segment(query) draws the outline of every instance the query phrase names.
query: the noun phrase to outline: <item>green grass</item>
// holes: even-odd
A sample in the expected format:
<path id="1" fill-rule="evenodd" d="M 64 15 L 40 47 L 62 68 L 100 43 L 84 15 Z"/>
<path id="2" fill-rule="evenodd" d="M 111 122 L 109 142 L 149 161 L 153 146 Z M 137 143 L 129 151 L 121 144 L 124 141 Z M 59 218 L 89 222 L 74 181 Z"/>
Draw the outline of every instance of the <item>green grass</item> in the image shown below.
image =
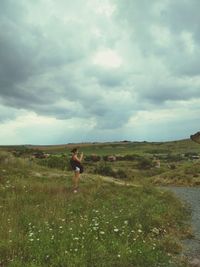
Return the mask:
<path id="1" fill-rule="evenodd" d="M 118 142 L 98 143 L 66 144 L 62 145 L 40 146 L 35 145 L 35 146 L 28 145 L 20 146 L 0 146 L 0 150 L 7 151 L 19 150 L 30 149 L 38 149 L 48 153 L 69 153 L 72 148 L 77 146 L 86 154 L 108 155 L 117 154 L 123 155 L 132 154 L 140 154 L 145 155 L 143 154 L 168 153 L 182 153 L 193 152 L 200 153 L 200 145 L 197 144 L 189 139 L 181 140 L 166 142 Z"/>
<path id="2" fill-rule="evenodd" d="M 165 185 L 175 185 L 194 186 L 199 186 L 200 184 L 200 165 L 198 161 L 196 162 L 185 162 L 177 164 L 176 168 L 173 170 L 166 169 L 161 173 L 151 177 L 149 177 L 148 181 L 154 184 Z"/>
<path id="3" fill-rule="evenodd" d="M 45 266 L 60 267 L 112 266 L 155 267 L 161 266 L 172 267 L 185 266 L 177 254 L 181 251 L 180 238 L 188 233 L 187 221 L 190 216 L 180 202 L 169 192 L 162 192 L 147 184 L 138 188 L 121 186 L 103 182 L 100 177 L 89 174 L 85 174 L 81 182 L 79 194 L 73 194 L 71 186 L 71 177 L 72 173 L 49 169 L 18 159 L 9 158 L 7 161 L 5 156 L 0 158 L 0 208 L 1 212 L 0 227 L 0 266 L 11 267 L 41 267 Z"/>
<path id="4" fill-rule="evenodd" d="M 137 160 L 133 161 L 127 161 L 105 162 L 101 161 L 96 163 L 84 163 L 85 167 L 89 173 L 94 173 L 99 170 L 102 165 L 102 167 L 106 166 L 110 173 L 115 172 L 117 173 L 120 170 L 122 170 L 122 174 L 119 178 L 122 180 L 126 180 L 130 182 L 139 183 L 150 183 L 156 185 L 175 185 L 196 186 L 200 186 L 200 166 L 199 161 L 186 161 L 186 160 L 178 162 L 172 163 L 175 167 L 174 169 L 170 169 L 168 165 L 170 165 L 165 160 L 161 160 L 161 168 L 152 167 L 145 169 L 139 169 Z M 109 172 L 105 175 L 110 176 Z"/>
<path id="5" fill-rule="evenodd" d="M 80 147 L 80 151 L 83 151 L 85 156 L 95 154 L 100 156 L 111 155 L 137 155 L 142 159 L 151 161 L 156 154 L 161 162 L 161 168 L 159 169 L 154 167 L 147 169 L 139 167 L 139 160 L 125 161 L 120 161 L 108 163 L 106 169 L 110 168 L 110 174 L 118 178 L 123 179 L 125 176 L 127 180 L 134 182 L 150 182 L 154 184 L 167 185 L 165 184 L 180 185 L 186 185 L 195 186 L 200 185 L 200 171 L 197 163 L 190 161 L 185 157 L 184 159 L 183 154 L 195 153 L 200 154 L 200 145 L 188 139 L 184 140 L 167 142 L 121 142 L 99 143 L 73 144 L 49 146 L 1 146 L 0 150 L 7 150 L 11 151 L 15 150 L 24 152 L 23 156 L 28 158 L 33 152 L 33 149 L 38 149 L 53 154 L 49 159 L 39 159 L 35 162 L 39 164 L 45 165 L 48 167 L 54 167 L 62 169 L 70 169 L 65 163 L 69 157 L 71 148 L 76 146 Z M 99 164 L 104 165 L 103 161 L 99 163 L 93 163 L 83 162 L 88 172 L 93 173 L 98 172 Z M 171 164 L 177 167 L 171 171 L 168 165 Z"/>

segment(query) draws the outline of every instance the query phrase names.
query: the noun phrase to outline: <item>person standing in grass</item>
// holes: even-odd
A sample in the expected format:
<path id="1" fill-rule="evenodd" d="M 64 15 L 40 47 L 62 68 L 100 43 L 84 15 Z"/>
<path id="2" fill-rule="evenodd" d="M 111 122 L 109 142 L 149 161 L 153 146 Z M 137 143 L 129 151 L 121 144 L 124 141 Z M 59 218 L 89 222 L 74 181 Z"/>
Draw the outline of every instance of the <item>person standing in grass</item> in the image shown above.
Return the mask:
<path id="1" fill-rule="evenodd" d="M 80 174 L 83 173 L 83 167 L 81 163 L 83 159 L 83 153 L 80 154 L 80 157 L 78 157 L 78 148 L 75 148 L 71 150 L 72 154 L 70 161 L 71 166 L 74 171 L 74 175 L 72 179 L 73 183 L 73 187 L 74 193 L 78 193 L 77 192 L 79 185 L 80 178 Z"/>

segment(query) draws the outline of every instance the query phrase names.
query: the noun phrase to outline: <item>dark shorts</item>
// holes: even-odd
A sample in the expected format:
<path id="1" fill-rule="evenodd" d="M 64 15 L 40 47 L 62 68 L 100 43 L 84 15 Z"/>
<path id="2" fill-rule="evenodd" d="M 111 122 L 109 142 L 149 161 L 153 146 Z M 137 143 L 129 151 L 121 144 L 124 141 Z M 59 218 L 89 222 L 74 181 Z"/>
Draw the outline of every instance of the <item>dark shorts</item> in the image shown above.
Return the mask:
<path id="1" fill-rule="evenodd" d="M 72 169 L 76 172 L 83 173 L 84 169 L 83 171 L 83 167 L 82 164 L 76 161 L 72 160 L 70 160 L 70 162 Z"/>

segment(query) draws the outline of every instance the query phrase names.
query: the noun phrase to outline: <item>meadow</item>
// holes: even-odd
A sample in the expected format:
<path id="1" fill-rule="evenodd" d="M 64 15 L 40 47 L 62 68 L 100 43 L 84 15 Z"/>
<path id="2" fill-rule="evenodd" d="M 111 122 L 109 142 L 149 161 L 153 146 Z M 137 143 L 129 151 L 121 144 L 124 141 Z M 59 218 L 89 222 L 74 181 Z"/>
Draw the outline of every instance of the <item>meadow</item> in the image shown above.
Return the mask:
<path id="1" fill-rule="evenodd" d="M 49 159 L 37 159 L 36 162 L 41 165 L 62 170 L 70 170 L 70 167 L 66 163 L 70 157 L 70 152 L 73 147 L 78 146 L 80 151 L 84 153 L 84 164 L 87 171 L 92 174 L 97 174 L 109 176 L 124 180 L 130 181 L 136 183 L 145 183 L 149 182 L 156 185 L 177 185 L 196 186 L 200 185 L 200 167 L 199 163 L 200 159 L 193 159 L 194 156 L 200 157 L 200 145 L 199 145 L 188 139 L 189 140 L 184 140 L 169 142 L 130 142 L 126 141 L 109 143 L 70 144 L 57 146 L 37 146 L 15 147 L 10 146 L 6 148 L 9 152 L 15 149 L 18 151 L 25 151 L 22 154 L 25 158 L 34 151 L 43 151 L 50 154 Z M 123 157 L 125 158 L 114 162 L 105 161 L 104 158 L 109 155 L 113 155 L 119 157 Z M 101 158 L 101 160 L 96 162 L 86 159 L 94 155 Z M 160 166 L 158 169 L 155 164 L 155 159 L 160 160 Z"/>
<path id="2" fill-rule="evenodd" d="M 108 266 L 143 267 L 180 267 L 187 266 L 185 259 L 181 257 L 182 246 L 181 239 L 191 236 L 190 221 L 190 212 L 171 192 L 154 187 L 155 183 L 162 184 L 162 179 L 158 178 L 157 169 L 153 168 L 143 170 L 138 168 L 138 161 L 133 161 L 85 163 L 86 171 L 82 177 L 78 194 L 73 193 L 71 181 L 72 174 L 67 163 L 64 169 L 62 164 L 54 165 L 55 159 L 67 161 L 70 148 L 65 146 L 61 150 L 52 146 L 50 151 L 54 159 L 50 166 L 39 163 L 40 158 L 31 162 L 27 156 L 15 157 L 3 147 L 0 153 L 0 208 L 1 212 L 0 227 L 0 266 L 4 267 L 78 267 Z M 156 149 L 169 149 L 174 150 L 172 144 L 154 144 L 142 143 L 140 148 L 135 144 L 123 143 L 124 148 L 120 148 L 121 144 L 111 144 L 80 146 L 85 155 L 92 153 L 101 155 L 118 154 L 137 154 L 143 157 L 151 157 Z M 134 177 L 131 175 L 125 178 L 138 186 L 126 186 L 105 182 L 100 174 L 95 172 L 99 164 L 109 166 L 113 170 L 122 169 L 137 172 Z M 175 171 L 179 173 L 184 170 L 185 175 L 192 176 L 194 167 L 192 163 L 197 165 L 195 172 L 198 173 L 198 164 L 191 161 L 184 161 L 174 170 L 167 170 L 167 164 L 161 167 L 165 170 L 161 174 Z M 177 147 L 177 153 L 193 152 L 198 153 L 199 148 L 195 146 L 190 148 L 187 140 L 182 143 L 174 143 Z M 150 172 L 156 172 L 154 176 L 149 175 Z M 125 180 L 122 176 L 119 180 Z"/>
<path id="3" fill-rule="evenodd" d="M 72 143 L 60 145 L 50 145 L 46 146 L 42 145 L 39 146 L 35 145 L 7 146 L 0 146 L 0 150 L 4 151 L 23 150 L 24 148 L 29 149 L 41 150 L 45 152 L 54 154 L 59 153 L 64 153 L 68 152 L 69 153 L 72 148 L 77 147 L 86 154 L 95 154 L 99 155 L 112 154 L 112 153 L 125 155 L 128 154 L 143 154 L 141 155 L 147 154 L 147 155 L 155 153 L 173 153 L 171 154 L 193 152 L 200 153 L 200 146 L 189 139 L 185 139 L 183 140 L 172 141 L 166 142 L 149 142 L 145 141 L 141 142 L 132 141 L 132 142 L 124 140 L 125 141 L 98 143 L 99 142 L 87 143 Z"/>

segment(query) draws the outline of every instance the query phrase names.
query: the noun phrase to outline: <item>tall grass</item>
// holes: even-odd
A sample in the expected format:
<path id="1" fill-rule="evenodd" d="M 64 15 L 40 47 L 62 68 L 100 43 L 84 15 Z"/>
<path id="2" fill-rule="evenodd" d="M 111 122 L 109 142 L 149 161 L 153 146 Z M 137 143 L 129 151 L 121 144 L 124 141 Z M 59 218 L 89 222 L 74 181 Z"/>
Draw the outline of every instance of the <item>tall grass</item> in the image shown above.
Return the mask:
<path id="1" fill-rule="evenodd" d="M 184 222 L 188 216 L 182 204 L 168 192 L 161 192 L 151 187 L 132 188 L 103 183 L 101 180 L 90 175 L 84 177 L 81 182 L 80 191 L 75 195 L 71 189 L 71 174 L 48 169 L 22 162 L 13 160 L 12 164 L 5 161 L 1 163 L 0 176 L 0 208 L 1 212 L 0 227 L 0 266 L 17 267 L 41 267 L 46 266 L 59 267 L 114 266 L 155 267 L 159 266 L 172 267 L 185 266 L 174 256 L 182 250 L 178 239 L 187 232 L 188 227 Z"/>

